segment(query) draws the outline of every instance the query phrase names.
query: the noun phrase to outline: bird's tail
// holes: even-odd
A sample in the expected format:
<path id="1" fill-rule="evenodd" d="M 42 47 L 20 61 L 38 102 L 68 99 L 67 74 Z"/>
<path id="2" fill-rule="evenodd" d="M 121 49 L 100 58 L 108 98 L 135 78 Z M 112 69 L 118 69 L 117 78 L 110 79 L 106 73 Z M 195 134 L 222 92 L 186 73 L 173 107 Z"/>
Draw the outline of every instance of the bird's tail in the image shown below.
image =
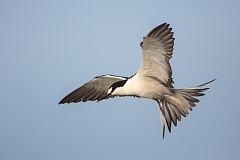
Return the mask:
<path id="1" fill-rule="evenodd" d="M 173 95 L 166 95 L 163 100 L 159 101 L 158 101 L 161 112 L 160 114 L 162 125 L 163 133 L 163 137 L 164 139 L 165 125 L 166 123 L 169 131 L 170 133 L 171 131 L 171 123 L 173 123 L 176 127 L 177 125 L 177 121 L 181 121 L 181 116 L 186 117 L 186 116 L 199 101 L 196 97 L 202 96 L 206 94 L 202 93 L 210 88 L 202 87 L 204 86 L 216 80 L 216 79 L 210 81 L 203 84 L 192 87 L 180 89 L 172 89 Z"/>

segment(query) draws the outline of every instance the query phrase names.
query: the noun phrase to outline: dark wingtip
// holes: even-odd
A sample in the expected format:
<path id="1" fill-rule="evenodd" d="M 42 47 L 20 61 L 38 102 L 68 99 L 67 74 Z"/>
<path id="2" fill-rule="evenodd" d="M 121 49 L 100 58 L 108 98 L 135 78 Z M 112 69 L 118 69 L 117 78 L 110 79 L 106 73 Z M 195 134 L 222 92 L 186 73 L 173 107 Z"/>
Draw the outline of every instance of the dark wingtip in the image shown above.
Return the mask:
<path id="1" fill-rule="evenodd" d="M 168 27 L 171 25 L 169 24 L 165 22 L 165 23 L 162 24 L 165 25 Z"/>
<path id="2" fill-rule="evenodd" d="M 153 29 L 148 33 L 146 37 L 152 36 L 150 35 L 155 31 L 157 31 L 155 30 L 163 27 L 169 28 L 168 27 L 171 25 L 167 23 L 163 23 L 159 25 Z"/>
<path id="3" fill-rule="evenodd" d="M 58 103 L 58 105 L 62 105 L 68 103 L 74 103 L 71 101 L 67 100 L 65 98 L 61 99 Z"/>
<path id="4" fill-rule="evenodd" d="M 61 104 L 67 103 L 62 100 L 58 102 L 58 105 L 63 105 Z"/>

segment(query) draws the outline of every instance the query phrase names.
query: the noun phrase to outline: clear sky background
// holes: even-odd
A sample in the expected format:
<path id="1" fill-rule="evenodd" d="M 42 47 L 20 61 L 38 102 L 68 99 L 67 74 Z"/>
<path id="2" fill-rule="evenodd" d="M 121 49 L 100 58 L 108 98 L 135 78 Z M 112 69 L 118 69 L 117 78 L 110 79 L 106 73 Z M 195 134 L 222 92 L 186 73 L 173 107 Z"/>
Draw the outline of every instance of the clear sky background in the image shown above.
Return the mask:
<path id="1" fill-rule="evenodd" d="M 238 160 L 240 151 L 239 98 L 240 67 L 239 62 L 240 56 L 240 4 L 238 0 L 200 1 L 190 1 L 131 0 L 112 1 L 76 0 L 55 1 L 43 0 L 36 1 L 30 0 L 0 0 L 0 160 L 121 160 L 126 159 L 147 160 L 171 159 L 200 160 L 227 159 Z M 177 127 L 173 127 L 171 135 L 167 133 L 163 141 L 162 137 L 158 104 L 151 100 L 131 98 L 118 98 L 106 100 L 99 103 L 91 102 L 58 106 L 58 101 L 72 90 L 81 85 L 95 76 L 108 73 L 118 75 L 129 76 L 135 73 L 141 61 L 141 51 L 139 44 L 143 37 L 154 27 L 165 22 L 170 23 L 173 28 L 175 39 L 174 54 L 171 60 L 175 87 L 184 87 L 202 83 L 215 78 L 219 79 L 211 85 L 206 96 L 200 98 L 201 101 L 188 117 L 182 120 Z"/>

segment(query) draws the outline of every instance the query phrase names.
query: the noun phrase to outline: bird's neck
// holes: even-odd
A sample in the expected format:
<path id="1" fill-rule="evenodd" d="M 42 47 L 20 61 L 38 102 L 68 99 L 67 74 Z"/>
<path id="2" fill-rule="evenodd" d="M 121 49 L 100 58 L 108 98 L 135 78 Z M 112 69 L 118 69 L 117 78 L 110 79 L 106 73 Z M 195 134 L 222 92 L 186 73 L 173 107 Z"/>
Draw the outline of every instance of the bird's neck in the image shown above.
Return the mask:
<path id="1" fill-rule="evenodd" d="M 136 95 L 138 92 L 138 90 L 139 86 L 138 88 L 139 81 L 137 76 L 136 75 L 132 77 L 127 80 L 125 84 L 121 87 L 116 88 L 112 94 L 114 96 L 130 96 L 134 95 L 138 96 Z"/>

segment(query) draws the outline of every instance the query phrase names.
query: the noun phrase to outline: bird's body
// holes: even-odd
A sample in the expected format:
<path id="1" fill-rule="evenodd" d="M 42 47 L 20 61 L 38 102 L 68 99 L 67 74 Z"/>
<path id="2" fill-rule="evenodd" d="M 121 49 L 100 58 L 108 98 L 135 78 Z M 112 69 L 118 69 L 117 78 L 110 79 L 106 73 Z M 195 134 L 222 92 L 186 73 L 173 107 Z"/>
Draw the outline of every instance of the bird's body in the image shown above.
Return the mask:
<path id="1" fill-rule="evenodd" d="M 168 87 L 158 81 L 155 81 L 151 79 L 153 78 L 139 76 L 139 74 L 135 74 L 135 75 L 128 79 L 124 85 L 124 86 L 116 88 L 112 93 L 112 96 L 134 96 L 151 99 L 162 99 L 164 95 L 169 94 L 171 94 L 171 92 Z"/>
<path id="2" fill-rule="evenodd" d="M 131 96 L 155 100 L 158 104 L 160 109 L 160 114 L 163 130 L 163 136 L 165 129 L 166 124 L 170 133 L 171 131 L 171 124 L 177 125 L 177 121 L 180 121 L 182 116 L 185 117 L 199 101 L 196 97 L 204 95 L 203 92 L 209 88 L 202 87 L 205 85 L 215 80 L 213 80 L 203 84 L 187 88 L 177 89 L 173 87 L 172 70 L 169 61 L 172 58 L 174 41 L 172 28 L 169 28 L 169 24 L 164 23 L 156 27 L 145 36 L 140 44 L 142 51 L 142 62 L 136 74 L 129 77 L 110 75 L 105 75 L 97 76 L 69 94 L 60 101 L 59 104 L 70 103 L 74 103 L 82 101 L 98 101 L 119 96 Z"/>

